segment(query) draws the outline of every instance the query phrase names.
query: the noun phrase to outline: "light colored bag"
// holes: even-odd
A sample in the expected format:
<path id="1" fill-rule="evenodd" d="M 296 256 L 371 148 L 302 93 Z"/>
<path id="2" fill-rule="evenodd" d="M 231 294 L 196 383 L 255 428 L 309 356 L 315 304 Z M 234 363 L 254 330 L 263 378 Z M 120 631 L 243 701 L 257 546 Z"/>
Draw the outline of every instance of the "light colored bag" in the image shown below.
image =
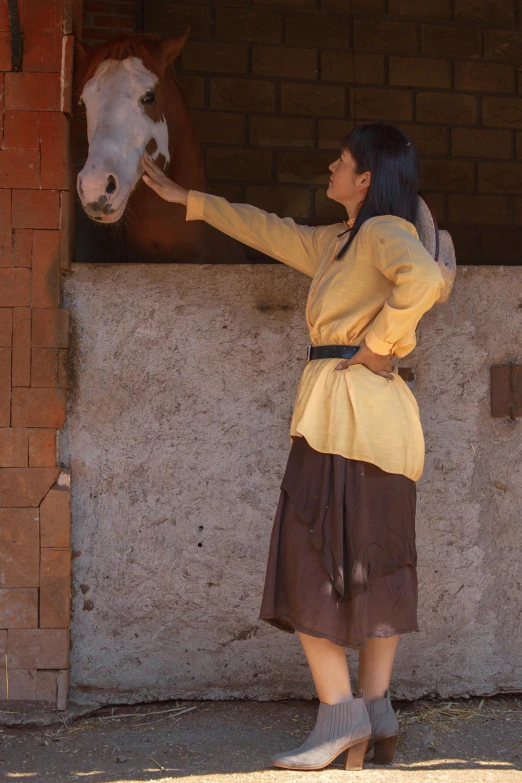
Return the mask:
<path id="1" fill-rule="evenodd" d="M 447 300 L 451 292 L 456 276 L 456 258 L 454 246 L 451 236 L 447 231 L 439 229 L 435 214 L 423 195 L 419 192 L 418 214 L 415 224 L 420 241 L 438 264 L 444 280 L 444 286 L 436 303 L 441 304 Z"/>

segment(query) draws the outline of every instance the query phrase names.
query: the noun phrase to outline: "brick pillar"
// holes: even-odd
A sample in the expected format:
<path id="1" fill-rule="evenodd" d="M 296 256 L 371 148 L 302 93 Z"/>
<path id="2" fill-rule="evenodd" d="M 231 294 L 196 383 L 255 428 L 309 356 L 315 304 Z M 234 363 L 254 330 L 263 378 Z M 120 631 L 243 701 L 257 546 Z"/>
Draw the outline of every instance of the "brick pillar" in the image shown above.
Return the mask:
<path id="1" fill-rule="evenodd" d="M 61 307 L 61 277 L 70 267 L 71 166 L 69 136 L 73 47 L 73 22 L 82 14 L 71 0 L 25 0 L 21 6 L 23 38 L 22 70 L 12 70 L 7 0 L 0 0 L 0 77 L 2 116 L 0 163 L 0 700 L 45 702 L 64 710 L 67 700 L 69 660 L 70 588 L 70 482 L 68 472 L 61 470 L 57 458 L 57 439 L 66 414 L 69 312 Z"/>

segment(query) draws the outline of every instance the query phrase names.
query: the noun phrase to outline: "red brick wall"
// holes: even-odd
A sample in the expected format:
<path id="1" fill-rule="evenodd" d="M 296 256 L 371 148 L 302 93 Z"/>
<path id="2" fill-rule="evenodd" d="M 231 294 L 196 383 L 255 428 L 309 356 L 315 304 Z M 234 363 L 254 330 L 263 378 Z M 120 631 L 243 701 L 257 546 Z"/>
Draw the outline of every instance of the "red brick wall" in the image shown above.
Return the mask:
<path id="1" fill-rule="evenodd" d="M 146 31 L 177 34 L 191 24 L 191 39 L 182 54 L 178 70 L 197 123 L 205 151 L 206 170 L 212 190 L 234 200 L 245 201 L 311 222 L 329 221 L 344 213 L 325 196 L 326 167 L 335 155 L 340 138 L 354 122 L 389 119 L 410 133 L 422 156 L 422 186 L 436 209 L 441 225 L 452 230 L 460 263 L 521 263 L 522 250 L 522 81 L 519 66 L 522 56 L 521 0 L 246 0 L 192 1 L 154 0 L 144 4 Z"/>
<path id="2" fill-rule="evenodd" d="M 71 97 L 73 7 L 69 0 L 24 0 L 21 24 L 23 31 L 23 59 L 21 72 L 11 70 L 10 34 L 6 0 L 0 0 L 0 95 L 1 99 L 0 170 L 0 627 L 0 667 L 8 673 L 0 677 L 0 699 L 44 701 L 64 709 L 66 703 L 69 661 L 70 551 L 69 476 L 57 464 L 57 435 L 65 420 L 67 388 L 68 311 L 61 308 L 61 276 L 69 269 L 71 169 L 69 154 L 69 120 Z"/>

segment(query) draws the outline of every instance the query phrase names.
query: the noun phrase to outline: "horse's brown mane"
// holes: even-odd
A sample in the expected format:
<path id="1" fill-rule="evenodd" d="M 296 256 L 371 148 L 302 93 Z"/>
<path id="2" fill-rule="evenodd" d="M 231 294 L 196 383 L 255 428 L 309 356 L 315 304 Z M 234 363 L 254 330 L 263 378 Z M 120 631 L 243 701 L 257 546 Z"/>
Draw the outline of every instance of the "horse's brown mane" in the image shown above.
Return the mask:
<path id="1" fill-rule="evenodd" d="M 132 56 L 141 59 L 146 68 L 159 77 L 161 76 L 165 66 L 161 53 L 160 43 L 162 40 L 162 36 L 147 34 L 135 34 L 131 36 L 120 36 L 111 40 L 89 52 L 84 61 L 79 67 L 76 81 L 77 89 L 81 92 L 86 83 L 91 79 L 99 65 L 106 59 L 122 60 Z"/>

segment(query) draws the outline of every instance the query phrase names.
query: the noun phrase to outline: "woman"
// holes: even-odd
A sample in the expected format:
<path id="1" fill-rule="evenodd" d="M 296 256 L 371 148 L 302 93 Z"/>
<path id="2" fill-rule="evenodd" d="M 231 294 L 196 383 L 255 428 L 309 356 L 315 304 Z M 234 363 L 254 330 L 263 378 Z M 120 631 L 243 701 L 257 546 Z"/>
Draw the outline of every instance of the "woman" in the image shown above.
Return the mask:
<path id="1" fill-rule="evenodd" d="M 320 700 L 316 724 L 303 746 L 272 757 L 273 765 L 290 769 L 322 769 L 346 750 L 345 768 L 361 769 L 369 743 L 374 747 L 374 762 L 391 764 L 399 726 L 390 701 L 389 686 L 399 635 L 418 631 L 415 526 L 416 482 L 423 471 L 424 443 L 417 403 L 405 382 L 393 370 L 392 357 L 403 357 L 415 347 L 415 329 L 421 317 L 437 301 L 444 282 L 438 266 L 420 241 L 414 224 L 418 200 L 418 157 L 413 144 L 402 131 L 388 124 L 374 123 L 357 126 L 342 140 L 340 157 L 330 165 L 329 197 L 345 206 L 349 218 L 345 223 L 319 227 L 301 226 L 246 204 L 229 204 L 225 199 L 182 189 L 167 178 L 147 157 L 143 157 L 144 181 L 166 200 L 187 205 L 187 220 L 202 219 L 235 238 L 303 272 L 313 279 L 306 310 L 312 346 L 297 392 L 291 428 L 292 443 L 272 532 L 260 618 L 288 632 L 298 632 Z M 358 697 L 353 694 L 344 647 L 359 649 Z"/>

